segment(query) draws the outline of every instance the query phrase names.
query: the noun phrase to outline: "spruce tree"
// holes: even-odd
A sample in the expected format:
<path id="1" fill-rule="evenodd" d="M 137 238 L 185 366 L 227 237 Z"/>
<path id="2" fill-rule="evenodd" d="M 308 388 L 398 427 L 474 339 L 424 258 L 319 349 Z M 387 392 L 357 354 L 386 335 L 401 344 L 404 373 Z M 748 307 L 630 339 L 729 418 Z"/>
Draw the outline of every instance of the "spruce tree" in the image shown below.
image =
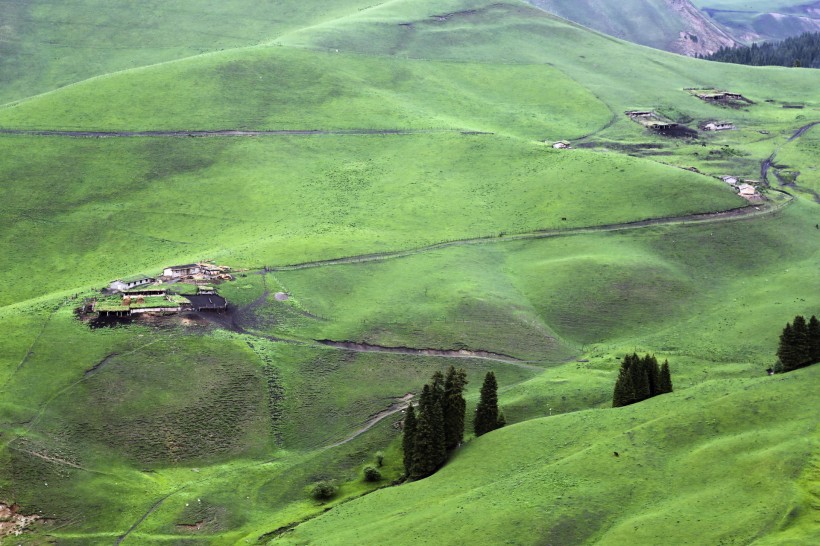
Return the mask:
<path id="1" fill-rule="evenodd" d="M 615 380 L 615 387 L 612 392 L 612 408 L 619 408 L 628 405 L 632 396 L 630 392 L 632 389 L 632 385 L 629 381 L 629 372 L 626 367 L 626 362 L 621 362 L 621 367 L 618 371 L 618 379 Z"/>
<path id="2" fill-rule="evenodd" d="M 647 399 L 651 396 L 649 381 L 649 375 L 647 372 L 647 361 L 640 358 L 637 354 L 633 354 L 631 358 L 631 363 L 629 367 L 632 382 L 634 391 L 634 402 L 638 402 Z"/>
<path id="3" fill-rule="evenodd" d="M 645 366 L 649 384 L 649 396 L 652 397 L 660 394 L 659 378 L 660 374 L 660 367 L 656 357 L 653 355 L 651 356 L 647 354 L 645 357 Z"/>
<path id="4" fill-rule="evenodd" d="M 613 407 L 620 407 L 635 403 L 635 392 L 632 377 L 632 370 L 633 360 L 632 355 L 626 355 L 622 361 L 618 376 L 613 393 Z"/>
<path id="5" fill-rule="evenodd" d="M 414 480 L 426 477 L 435 472 L 444 462 L 446 458 L 446 453 L 444 442 L 443 420 L 440 402 L 434 395 L 430 384 L 425 384 L 420 399 L 412 461 L 411 476 Z"/>
<path id="6" fill-rule="evenodd" d="M 777 352 L 777 356 L 781 363 L 784 371 L 790 371 L 797 368 L 798 356 L 794 346 L 796 341 L 793 328 L 791 324 L 787 323 L 780 336 L 779 345 Z"/>
<path id="7" fill-rule="evenodd" d="M 792 326 L 794 339 L 794 348 L 796 363 L 796 367 L 801 367 L 810 363 L 810 345 L 808 325 L 804 317 L 799 315 L 794 318 Z"/>
<path id="8" fill-rule="evenodd" d="M 411 475 L 417 423 L 415 411 L 412 403 L 408 405 L 404 421 L 402 445 L 403 449 L 403 458 L 406 477 Z"/>
<path id="9" fill-rule="evenodd" d="M 445 401 L 445 395 L 444 388 L 445 378 L 441 371 L 436 371 L 431 378 L 431 392 L 434 398 L 438 400 L 443 410 L 444 410 L 446 402 Z"/>
<path id="10" fill-rule="evenodd" d="M 659 376 L 659 394 L 664 394 L 673 392 L 673 388 L 670 371 L 669 364 L 667 360 L 665 360 L 660 369 Z"/>
<path id="11" fill-rule="evenodd" d="M 465 369 L 456 369 L 451 365 L 447 372 L 444 383 L 444 420 L 445 446 L 448 451 L 455 449 L 463 440 L 465 424 L 466 402 L 463 396 L 464 390 L 468 382 Z"/>
<path id="12" fill-rule="evenodd" d="M 816 363 L 820 362 L 820 322 L 817 317 L 813 315 L 810 319 L 807 327 L 809 351 L 809 363 Z"/>
<path id="13" fill-rule="evenodd" d="M 436 470 L 445 464 L 447 458 L 447 452 L 445 440 L 445 433 L 444 418 L 440 400 L 434 397 L 432 400 L 431 413 L 431 421 L 433 425 L 433 436 L 434 454 L 436 462 Z"/>
<path id="14" fill-rule="evenodd" d="M 474 422 L 474 430 L 476 437 L 480 436 L 497 428 L 498 418 L 497 384 L 494 372 L 490 371 L 486 374 L 480 393 L 480 398 L 476 410 Z"/>

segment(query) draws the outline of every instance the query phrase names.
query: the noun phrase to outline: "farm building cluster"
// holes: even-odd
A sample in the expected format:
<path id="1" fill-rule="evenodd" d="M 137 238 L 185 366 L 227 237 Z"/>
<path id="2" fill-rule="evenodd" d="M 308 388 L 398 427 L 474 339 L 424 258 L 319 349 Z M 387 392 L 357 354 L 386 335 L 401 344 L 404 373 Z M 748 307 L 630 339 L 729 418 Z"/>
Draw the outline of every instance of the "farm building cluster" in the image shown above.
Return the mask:
<path id="1" fill-rule="evenodd" d="M 713 88 L 687 88 L 686 91 L 698 98 L 707 102 L 728 106 L 737 107 L 755 103 L 739 93 L 721 90 Z"/>
<path id="2" fill-rule="evenodd" d="M 743 180 L 733 176 L 724 176 L 720 179 L 735 189 L 739 196 L 751 202 L 758 202 L 763 201 L 763 197 L 755 186 L 750 182 L 755 182 L 750 180 Z"/>
<path id="3" fill-rule="evenodd" d="M 162 275 L 154 276 L 141 274 L 115 280 L 110 282 L 108 287 L 102 291 L 102 295 L 90 301 L 84 306 L 84 310 L 96 313 L 99 317 L 110 318 L 130 317 L 145 314 L 173 314 L 188 311 L 221 311 L 227 309 L 227 300 L 218 294 L 214 285 L 225 280 L 232 280 L 230 268 L 209 263 L 195 263 L 164 268 Z"/>

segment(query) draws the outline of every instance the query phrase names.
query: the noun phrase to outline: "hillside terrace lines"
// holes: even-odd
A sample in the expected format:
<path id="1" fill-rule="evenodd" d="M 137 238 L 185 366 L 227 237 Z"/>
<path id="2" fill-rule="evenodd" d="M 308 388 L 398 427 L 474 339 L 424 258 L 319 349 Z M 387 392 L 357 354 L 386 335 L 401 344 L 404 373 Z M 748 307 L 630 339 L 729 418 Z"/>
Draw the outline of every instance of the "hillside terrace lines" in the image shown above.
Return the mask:
<path id="1" fill-rule="evenodd" d="M 264 266 L 270 272 L 298 270 L 319 267 L 379 261 L 407 257 L 418 254 L 456 246 L 499 243 L 533 239 L 540 239 L 587 234 L 624 231 L 649 227 L 664 226 L 705 224 L 752 218 L 772 214 L 793 202 L 793 196 L 787 194 L 786 202 L 775 204 L 768 203 L 758 206 L 748 205 L 743 207 L 716 212 L 698 213 L 674 217 L 656 218 L 621 223 L 565 229 L 548 229 L 516 234 L 478 237 L 461 239 L 436 243 L 416 248 L 389 252 L 365 254 L 279 266 Z"/>

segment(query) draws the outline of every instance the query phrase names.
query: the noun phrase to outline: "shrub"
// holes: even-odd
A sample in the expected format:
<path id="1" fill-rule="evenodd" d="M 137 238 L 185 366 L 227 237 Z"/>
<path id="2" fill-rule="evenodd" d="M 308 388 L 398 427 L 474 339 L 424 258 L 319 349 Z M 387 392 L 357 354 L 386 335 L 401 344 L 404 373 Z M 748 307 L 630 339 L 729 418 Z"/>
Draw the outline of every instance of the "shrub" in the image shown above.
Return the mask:
<path id="1" fill-rule="evenodd" d="M 370 482 L 379 482 L 382 478 L 381 472 L 374 466 L 369 465 L 364 468 L 364 477 L 365 481 Z"/>
<path id="2" fill-rule="evenodd" d="M 319 481 L 314 484 L 311 491 L 311 495 L 314 499 L 322 501 L 332 498 L 337 493 L 337 487 L 330 482 L 324 481 Z"/>
<path id="3" fill-rule="evenodd" d="M 378 467 L 382 467 L 384 462 L 384 453 L 381 451 L 377 451 L 375 455 L 376 462 Z"/>

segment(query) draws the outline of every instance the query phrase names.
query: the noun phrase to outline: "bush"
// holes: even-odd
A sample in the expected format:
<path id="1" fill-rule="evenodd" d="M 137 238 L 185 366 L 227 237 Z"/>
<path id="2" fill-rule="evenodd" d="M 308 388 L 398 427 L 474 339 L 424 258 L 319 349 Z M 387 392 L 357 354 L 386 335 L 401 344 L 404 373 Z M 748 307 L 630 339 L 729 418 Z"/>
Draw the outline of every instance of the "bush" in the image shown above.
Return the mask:
<path id="1" fill-rule="evenodd" d="M 365 481 L 370 482 L 379 482 L 382 478 L 381 472 L 375 467 L 369 465 L 364 468 L 364 477 Z"/>
<path id="2" fill-rule="evenodd" d="M 384 454 L 382 451 L 378 451 L 375 455 L 376 462 L 378 467 L 382 467 L 384 462 Z"/>
<path id="3" fill-rule="evenodd" d="M 331 498 L 335 495 L 337 491 L 337 487 L 331 483 L 326 481 L 319 481 L 314 484 L 311 491 L 311 495 L 314 499 L 319 500 L 327 500 Z"/>

